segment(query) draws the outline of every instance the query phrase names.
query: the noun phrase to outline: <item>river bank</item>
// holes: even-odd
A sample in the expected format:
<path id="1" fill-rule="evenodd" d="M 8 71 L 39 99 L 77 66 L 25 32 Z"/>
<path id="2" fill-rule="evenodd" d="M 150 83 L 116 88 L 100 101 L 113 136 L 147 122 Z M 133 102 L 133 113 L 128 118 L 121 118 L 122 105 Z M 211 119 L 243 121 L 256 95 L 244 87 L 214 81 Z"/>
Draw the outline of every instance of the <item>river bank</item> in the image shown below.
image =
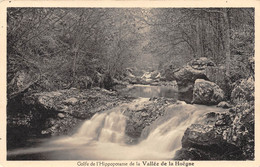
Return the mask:
<path id="1" fill-rule="evenodd" d="M 188 160 L 235 160 L 254 159 L 254 83 L 252 78 L 244 79 L 234 84 L 229 103 L 225 100 L 225 92 L 216 84 L 208 80 L 205 70 L 208 65 L 213 65 L 205 58 L 193 62 L 173 73 L 177 82 L 171 81 L 166 82 L 155 79 L 145 78 L 147 85 L 117 82 L 122 85 L 113 90 L 96 87 L 85 89 L 72 88 L 48 92 L 28 92 L 9 101 L 7 122 L 8 132 L 8 159 L 12 160 L 27 159 L 55 159 L 59 160 L 72 159 L 161 159 Z M 199 63 L 200 68 L 196 69 Z"/>
<path id="2" fill-rule="evenodd" d="M 210 111 L 215 112 L 224 112 L 224 109 L 209 106 L 195 105 L 188 104 L 179 101 L 175 102 L 162 98 L 139 98 L 132 101 L 133 102 L 124 103 L 100 113 L 96 113 L 92 118 L 86 121 L 76 130 L 74 134 L 69 136 L 53 137 L 46 140 L 35 147 L 11 150 L 8 155 L 10 159 L 52 159 L 61 160 L 70 159 L 74 160 L 81 159 L 105 159 L 109 160 L 124 159 L 164 159 L 171 159 L 174 155 L 176 150 L 181 147 L 181 139 L 186 128 L 192 123 L 196 123 L 203 114 Z M 160 144 L 160 148 L 156 146 Z"/>

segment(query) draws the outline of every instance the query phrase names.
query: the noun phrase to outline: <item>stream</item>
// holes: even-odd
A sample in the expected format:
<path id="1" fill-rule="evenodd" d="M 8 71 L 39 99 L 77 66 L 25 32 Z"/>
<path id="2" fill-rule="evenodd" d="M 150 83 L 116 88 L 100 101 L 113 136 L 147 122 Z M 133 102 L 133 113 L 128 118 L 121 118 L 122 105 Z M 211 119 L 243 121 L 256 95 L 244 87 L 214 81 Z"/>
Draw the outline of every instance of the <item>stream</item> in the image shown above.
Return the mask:
<path id="1" fill-rule="evenodd" d="M 169 86 L 157 86 L 145 85 L 137 84 L 135 85 L 130 85 L 125 89 L 127 90 L 123 90 L 121 94 L 130 95 L 128 96 L 135 97 L 144 97 L 148 98 L 153 97 L 162 97 L 176 99 L 177 101 L 178 97 L 178 91 L 177 87 Z"/>
<path id="2" fill-rule="evenodd" d="M 193 105 L 180 102 L 177 104 L 169 104 L 165 109 L 165 114 L 154 121 L 151 125 L 146 127 L 142 132 L 141 136 L 136 144 L 128 144 L 129 137 L 125 134 L 125 130 L 127 118 L 121 113 L 128 108 L 137 107 L 149 101 L 149 97 L 164 97 L 177 99 L 178 94 L 176 88 L 137 85 L 129 88 L 127 93 L 137 98 L 129 103 L 125 103 L 108 110 L 101 113 L 96 113 L 90 120 L 86 120 L 77 130 L 73 136 L 54 137 L 42 140 L 40 144 L 34 147 L 18 149 L 8 151 L 8 157 L 11 159 L 20 159 L 29 160 L 33 159 L 50 160 L 96 160 L 100 159 L 105 160 L 165 160 L 172 159 L 176 151 L 181 148 L 181 140 L 186 129 L 192 124 L 200 121 L 202 115 L 208 112 L 220 112 L 225 109 L 218 108 L 214 106 Z"/>

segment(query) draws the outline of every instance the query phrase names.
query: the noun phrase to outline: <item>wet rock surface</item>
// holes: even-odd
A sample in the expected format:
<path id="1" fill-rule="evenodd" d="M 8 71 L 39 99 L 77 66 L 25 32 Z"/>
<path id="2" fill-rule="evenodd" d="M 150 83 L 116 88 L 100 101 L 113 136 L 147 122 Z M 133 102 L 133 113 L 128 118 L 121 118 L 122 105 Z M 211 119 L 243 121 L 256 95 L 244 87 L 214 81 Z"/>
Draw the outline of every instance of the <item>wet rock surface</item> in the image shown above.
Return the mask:
<path id="1" fill-rule="evenodd" d="M 191 103 L 216 105 L 227 110 L 224 112 L 209 112 L 202 116 L 197 124 L 193 124 L 187 128 L 182 139 L 182 149 L 178 150 L 173 159 L 178 160 L 250 160 L 254 159 L 254 82 L 253 78 L 245 79 L 235 83 L 231 95 L 230 103 L 224 101 L 224 92 L 215 83 L 208 81 L 205 71 L 209 66 L 213 67 L 214 63 L 204 57 L 190 62 L 184 67 L 180 69 L 174 70 L 173 76 L 176 81 L 161 81 L 161 77 L 159 72 L 151 72 L 146 74 L 144 78 L 134 76 L 130 70 L 127 75 L 128 80 L 122 81 L 113 80 L 113 84 L 120 86 L 124 89 L 130 83 L 142 83 L 153 85 L 163 85 L 175 87 L 178 85 L 179 93 L 179 99 Z M 89 89 L 82 89 L 74 88 L 49 92 L 33 93 L 20 94 L 10 101 L 7 107 L 9 112 L 7 117 L 8 139 L 8 148 L 20 146 L 19 143 L 25 143 L 30 144 L 27 139 L 46 136 L 71 135 L 74 129 L 80 125 L 84 120 L 89 119 L 96 113 L 101 112 L 131 101 L 137 97 L 120 97 L 117 92 L 101 88 L 96 87 Z M 170 104 L 177 104 L 174 98 L 155 97 L 142 101 L 138 104 L 124 108 L 122 112 L 127 117 L 125 133 L 129 138 L 128 144 L 135 144 L 142 135 L 143 129 L 149 129 L 153 122 L 164 115 L 167 109 Z M 87 88 L 90 81 L 83 83 L 82 88 Z"/>
<path id="2" fill-rule="evenodd" d="M 18 144 L 23 142 L 17 142 L 17 137 L 20 138 L 20 133 L 24 138 L 29 137 L 38 137 L 64 135 L 69 135 L 73 133 L 73 129 L 77 128 L 81 122 L 92 117 L 95 113 L 103 111 L 118 105 L 128 100 L 117 97 L 115 92 L 112 92 L 104 89 L 98 88 L 83 90 L 72 88 L 73 89 L 62 90 L 50 92 L 34 93 L 28 94 L 26 96 L 22 96 L 14 102 L 9 102 L 8 106 L 8 112 L 7 121 L 9 145 L 15 145 L 14 143 Z"/>
<path id="3" fill-rule="evenodd" d="M 188 160 L 186 159 L 196 160 L 253 160 L 254 158 L 254 94 L 252 91 L 252 84 L 248 83 L 253 81 L 250 79 L 244 79 L 238 84 L 237 84 L 232 92 L 232 101 L 234 106 L 227 111 L 223 113 L 219 113 L 211 112 L 204 115 L 199 124 L 193 124 L 186 130 L 184 135 L 182 139 L 182 149 L 176 152 L 174 159 L 179 160 Z M 226 103 L 222 102 L 221 107 L 226 106 Z"/>
<path id="4" fill-rule="evenodd" d="M 41 108 L 40 112 L 45 112 L 62 113 L 66 113 L 74 117 L 81 119 L 86 119 L 90 117 L 97 112 L 116 105 L 117 101 L 121 101 L 115 96 L 116 92 L 111 92 L 105 89 L 95 88 L 91 89 L 83 90 L 72 88 L 73 89 L 55 91 L 53 92 L 49 92 L 35 93 L 25 97 L 24 100 L 25 104 L 29 105 L 33 108 Z"/>
<path id="5" fill-rule="evenodd" d="M 131 137 L 135 139 L 139 138 L 144 128 L 148 126 L 159 117 L 163 115 L 164 115 L 165 109 L 167 105 L 175 103 L 177 101 L 164 98 L 151 98 L 145 103 L 141 103 L 143 104 L 134 108 L 128 108 L 128 109 L 124 111 L 124 114 L 127 118 L 127 123 L 125 131 L 126 134 Z"/>
<path id="6" fill-rule="evenodd" d="M 220 102 L 224 99 L 224 94 L 223 90 L 219 88 L 219 86 L 212 82 L 201 79 L 197 79 L 195 82 L 193 90 L 193 101 L 191 102 L 198 104 L 214 105 L 219 103 Z"/>
<path id="7" fill-rule="evenodd" d="M 218 155 L 213 158 L 220 159 L 229 159 L 229 157 L 222 157 L 223 153 L 227 155 L 233 152 L 242 152 L 239 148 L 232 144 L 225 141 L 222 137 L 221 129 L 220 131 L 216 126 L 208 125 L 194 124 L 188 128 L 185 133 L 183 138 L 182 139 L 182 147 L 187 148 L 191 148 L 199 150 L 201 150 L 201 152 L 209 152 L 209 154 L 216 155 Z"/>
<path id="8" fill-rule="evenodd" d="M 190 62 L 185 66 L 179 69 L 176 69 L 172 71 L 172 78 L 177 81 L 179 92 L 179 99 L 189 103 L 191 103 L 192 99 L 193 88 L 194 86 L 195 80 L 199 79 L 203 79 L 208 80 L 207 76 L 206 75 L 206 68 L 209 66 L 215 66 L 215 64 L 210 60 L 204 57 L 200 57 L 202 58 L 196 59 Z"/>

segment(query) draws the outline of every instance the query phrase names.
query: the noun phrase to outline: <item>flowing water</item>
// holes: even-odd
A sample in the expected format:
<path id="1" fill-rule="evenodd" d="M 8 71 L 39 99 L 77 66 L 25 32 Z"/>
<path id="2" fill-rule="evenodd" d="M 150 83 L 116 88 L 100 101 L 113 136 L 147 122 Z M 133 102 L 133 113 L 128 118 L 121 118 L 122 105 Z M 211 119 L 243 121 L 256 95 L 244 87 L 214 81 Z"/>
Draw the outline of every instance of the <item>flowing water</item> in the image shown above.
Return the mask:
<path id="1" fill-rule="evenodd" d="M 126 90 L 121 93 L 127 95 L 134 97 L 148 97 L 146 98 L 155 97 L 161 97 L 172 98 L 177 99 L 178 97 L 178 91 L 177 87 L 169 86 L 160 86 L 142 85 L 137 84 L 135 85 L 129 85 Z"/>
<path id="2" fill-rule="evenodd" d="M 143 160 L 147 159 L 154 160 L 161 160 L 172 159 L 176 151 L 181 148 L 181 139 L 187 127 L 194 123 L 198 122 L 203 114 L 210 111 L 219 111 L 224 110 L 219 108 L 199 105 L 192 105 L 181 102 L 178 104 L 167 105 L 164 116 L 160 117 L 149 126 L 144 129 L 137 144 L 126 144 L 129 137 L 125 135 L 125 130 L 127 118 L 122 113 L 125 109 L 137 108 L 148 103 L 150 103 L 149 98 L 139 98 L 128 104 L 123 104 L 107 111 L 95 114 L 90 120 L 85 121 L 73 136 L 68 136 L 57 138 L 52 138 L 45 141 L 39 146 L 32 148 L 12 150 L 8 152 L 8 157 L 16 157 L 24 159 L 31 159 L 66 160 L 93 160 L 97 159 L 108 160 Z"/>

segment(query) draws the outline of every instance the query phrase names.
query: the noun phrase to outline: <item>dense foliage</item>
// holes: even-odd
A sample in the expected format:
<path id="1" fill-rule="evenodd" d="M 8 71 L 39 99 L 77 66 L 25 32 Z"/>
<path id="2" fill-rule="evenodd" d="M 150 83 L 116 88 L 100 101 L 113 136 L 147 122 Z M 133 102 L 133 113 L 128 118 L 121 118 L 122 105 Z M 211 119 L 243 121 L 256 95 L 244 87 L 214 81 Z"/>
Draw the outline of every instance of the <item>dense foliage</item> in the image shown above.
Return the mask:
<path id="1" fill-rule="evenodd" d="M 105 86 L 113 78 L 120 78 L 129 66 L 141 70 L 149 70 L 173 68 L 180 67 L 195 57 L 209 57 L 219 66 L 225 66 L 227 75 L 236 80 L 253 74 L 254 70 L 251 65 L 254 61 L 254 9 L 246 8 L 205 8 L 201 9 L 191 8 L 155 8 L 151 9 L 131 8 L 7 8 L 7 28 L 8 65 L 7 82 L 10 83 L 18 71 L 27 70 L 39 76 L 38 87 L 35 89 L 44 90 L 50 90 L 73 87 L 83 84 L 86 88 L 92 86 Z"/>
<path id="2" fill-rule="evenodd" d="M 180 67 L 186 62 L 194 58 L 207 57 L 211 59 L 219 66 L 226 66 L 228 75 L 237 78 L 248 77 L 248 75 L 253 75 L 253 71 L 250 66 L 250 61 L 254 55 L 254 9 L 246 8 L 198 8 L 176 9 L 168 8 L 166 9 L 153 9 L 150 11 L 151 19 L 147 19 L 148 24 L 152 25 L 150 33 L 151 39 L 148 48 L 155 55 L 157 55 L 160 66 L 167 66 L 171 65 L 175 68 Z"/>
<path id="3" fill-rule="evenodd" d="M 48 8 L 8 8 L 8 32 L 7 37 L 8 41 L 8 84 L 11 80 L 17 71 L 27 68 L 36 72 L 44 83 L 40 83 L 49 89 L 60 88 L 70 86 L 83 76 L 88 76 L 93 80 L 100 74 L 108 73 L 112 76 L 119 74 L 127 65 L 133 61 L 138 51 L 137 47 L 141 37 L 139 34 L 137 25 L 133 14 L 139 10 L 119 9 L 101 9 L 97 8 L 82 9 Z"/>

